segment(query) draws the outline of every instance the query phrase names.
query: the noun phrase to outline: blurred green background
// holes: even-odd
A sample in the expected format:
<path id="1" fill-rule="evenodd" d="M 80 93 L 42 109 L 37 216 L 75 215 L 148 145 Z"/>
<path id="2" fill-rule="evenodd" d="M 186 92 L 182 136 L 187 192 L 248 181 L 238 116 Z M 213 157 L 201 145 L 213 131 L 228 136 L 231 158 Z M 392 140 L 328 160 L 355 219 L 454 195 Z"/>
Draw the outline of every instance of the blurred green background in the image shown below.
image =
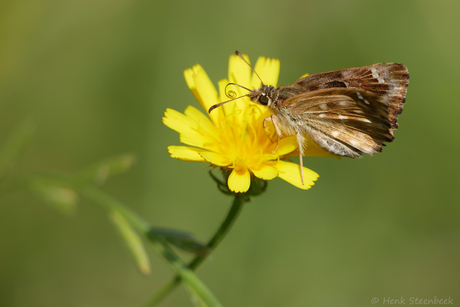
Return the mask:
<path id="1" fill-rule="evenodd" d="M 382 62 L 401 62 L 408 66 L 411 75 L 405 108 L 395 140 L 380 154 L 362 159 L 304 158 L 306 166 L 321 174 L 318 183 L 309 191 L 302 191 L 279 179 L 270 182 L 267 193 L 247 204 L 231 233 L 197 273 L 225 306 L 371 306 L 371 298 L 377 297 L 381 306 L 384 298 L 429 298 L 454 298 L 454 306 L 460 303 L 460 212 L 459 181 L 460 47 L 460 1 L 187 1 L 181 2 L 121 0 L 110 1 L 4 0 L 0 2 L 0 145 L 25 118 L 33 121 L 38 129 L 15 170 L 15 176 L 39 172 L 72 172 L 110 156 L 128 152 L 136 154 L 137 162 L 128 173 L 113 178 L 102 188 L 157 226 L 188 230 L 205 242 L 220 224 L 232 200 L 220 193 L 208 175 L 209 165 L 171 159 L 165 147 L 179 144 L 178 135 L 160 122 L 165 108 L 183 111 L 187 105 L 199 106 L 186 86 L 182 71 L 200 62 L 214 83 L 227 76 L 228 58 L 236 49 L 249 55 L 254 64 L 259 55 L 281 59 L 280 85 L 291 85 L 300 75 Z M 143 277 L 101 208 L 83 198 L 75 215 L 67 216 L 24 193 L 0 197 L 0 306 L 139 306 L 174 275 L 164 260 L 150 249 L 152 273 Z M 187 292 L 182 286 L 163 302 L 162 306 L 192 306 Z"/>

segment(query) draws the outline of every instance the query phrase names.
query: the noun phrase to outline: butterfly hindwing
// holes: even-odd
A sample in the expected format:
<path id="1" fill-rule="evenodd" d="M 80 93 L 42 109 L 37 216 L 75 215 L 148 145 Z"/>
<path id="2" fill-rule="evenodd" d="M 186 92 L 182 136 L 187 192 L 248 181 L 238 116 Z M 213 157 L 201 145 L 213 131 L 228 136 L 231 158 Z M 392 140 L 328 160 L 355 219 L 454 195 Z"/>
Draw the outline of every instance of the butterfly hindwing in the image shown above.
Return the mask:
<path id="1" fill-rule="evenodd" d="M 337 155 L 352 157 L 359 157 L 362 153 L 371 154 L 382 151 L 381 145 L 386 142 L 390 142 L 394 139 L 390 131 L 391 125 L 388 118 L 388 108 L 381 98 L 373 93 L 354 88 L 332 88 L 309 92 L 290 98 L 283 102 L 283 107 L 287 107 L 290 112 L 291 119 L 296 122 L 302 131 L 307 133 L 319 146 Z"/>

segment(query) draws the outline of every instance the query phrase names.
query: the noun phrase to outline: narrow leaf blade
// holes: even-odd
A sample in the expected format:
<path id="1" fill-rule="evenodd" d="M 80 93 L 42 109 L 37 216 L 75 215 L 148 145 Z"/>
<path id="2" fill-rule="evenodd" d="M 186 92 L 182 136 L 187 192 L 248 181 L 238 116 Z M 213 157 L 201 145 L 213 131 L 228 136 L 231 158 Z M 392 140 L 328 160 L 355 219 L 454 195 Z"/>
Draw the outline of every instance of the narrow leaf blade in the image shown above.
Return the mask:
<path id="1" fill-rule="evenodd" d="M 110 177 L 114 175 L 120 174 L 128 171 L 135 161 L 135 155 L 128 153 L 115 157 L 109 158 L 84 169 L 75 175 L 75 181 L 89 181 L 101 185 Z"/>
<path id="2" fill-rule="evenodd" d="M 73 214 L 76 210 L 79 197 L 75 190 L 61 182 L 47 178 L 38 177 L 34 177 L 29 180 L 28 185 L 28 190 L 36 197 L 45 204 L 50 206 L 58 210 L 67 215 Z"/>
<path id="3" fill-rule="evenodd" d="M 148 275 L 151 271 L 149 258 L 145 249 L 143 242 L 139 236 L 129 223 L 123 216 L 120 212 L 116 210 L 112 210 L 110 213 L 110 218 L 114 225 L 117 229 L 120 235 L 126 243 L 130 252 L 134 257 L 137 265 L 140 270 L 143 274 Z"/>
<path id="4" fill-rule="evenodd" d="M 25 120 L 16 128 L 3 145 L 0 150 L 0 180 L 4 178 L 7 174 L 14 166 L 19 157 L 30 140 L 35 130 L 35 125 L 29 120 Z"/>
<path id="5" fill-rule="evenodd" d="M 196 239 L 189 233 L 182 231 L 171 229 L 151 227 L 149 231 L 149 235 L 154 232 L 157 236 L 161 237 L 169 243 L 182 250 L 193 253 L 198 255 L 204 253 L 208 251 L 207 245 L 201 242 Z"/>

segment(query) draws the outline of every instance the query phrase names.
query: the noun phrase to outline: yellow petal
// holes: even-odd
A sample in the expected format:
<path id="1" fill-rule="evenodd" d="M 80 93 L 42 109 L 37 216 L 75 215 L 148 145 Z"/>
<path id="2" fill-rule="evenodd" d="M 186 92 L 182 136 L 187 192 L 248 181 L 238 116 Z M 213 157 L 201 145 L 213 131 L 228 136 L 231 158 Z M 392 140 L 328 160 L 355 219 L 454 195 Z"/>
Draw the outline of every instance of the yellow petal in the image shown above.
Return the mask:
<path id="1" fill-rule="evenodd" d="M 194 71 L 202 69 L 200 65 L 198 64 L 194 66 L 193 67 L 193 68 L 186 69 L 184 72 L 185 82 L 186 80 L 187 85 L 192 92 L 198 102 L 201 104 L 201 99 L 197 91 L 194 78 L 195 73 Z"/>
<path id="2" fill-rule="evenodd" d="M 199 101 L 204 110 L 207 112 L 211 106 L 220 102 L 218 94 L 214 86 L 205 71 L 201 68 L 194 71 L 194 78 L 195 84 L 198 94 L 200 97 Z M 213 122 L 216 123 L 218 122 L 218 113 L 222 111 L 216 110 L 210 113 L 210 117 Z"/>
<path id="3" fill-rule="evenodd" d="M 245 168 L 241 168 L 237 169 L 235 168 L 230 175 L 228 179 L 228 186 L 231 191 L 238 193 L 242 193 L 247 192 L 250 186 L 251 179 L 249 171 Z"/>
<path id="4" fill-rule="evenodd" d="M 219 138 L 218 132 L 215 125 L 211 122 L 211 120 L 200 111 L 192 106 L 188 106 L 184 112 L 188 117 L 193 119 L 197 124 L 199 129 L 202 133 L 211 137 L 215 139 L 215 140 Z"/>
<path id="5" fill-rule="evenodd" d="M 257 75 L 253 73 L 250 80 L 252 88 L 260 88 L 262 84 L 261 81 L 265 84 L 270 84 L 265 81 L 263 77 L 265 77 L 264 72 L 264 68 L 266 60 L 266 58 L 262 56 L 260 56 L 257 60 L 256 65 L 255 63 L 254 69 L 257 73 Z"/>
<path id="6" fill-rule="evenodd" d="M 183 146 L 169 146 L 168 148 L 168 152 L 169 152 L 172 158 L 174 158 L 186 161 L 190 161 L 205 162 L 205 161 L 200 154 L 200 153 L 204 152 L 204 150 L 196 148 L 189 147 Z"/>
<path id="7" fill-rule="evenodd" d="M 254 68 L 264 83 L 265 84 L 276 86 L 277 85 L 280 68 L 280 63 L 278 59 L 272 59 L 263 57 L 259 57 Z M 260 80 L 255 73 L 252 77 L 251 84 L 256 88 L 260 87 Z"/>
<path id="8" fill-rule="evenodd" d="M 295 136 L 291 136 L 289 137 L 283 138 L 279 140 L 278 148 L 277 151 L 278 155 L 284 155 L 289 153 L 297 149 L 298 147 L 297 141 Z"/>
<path id="9" fill-rule="evenodd" d="M 299 79 L 304 78 L 310 75 L 311 74 L 305 73 L 307 74 L 302 75 Z"/>
<path id="10" fill-rule="evenodd" d="M 264 180 L 271 180 L 277 177 L 279 173 L 278 169 L 272 166 L 268 165 L 261 165 L 263 166 L 259 169 L 251 169 L 251 171 L 255 176 Z"/>
<path id="11" fill-rule="evenodd" d="M 197 147 L 204 148 L 207 146 L 205 145 L 209 143 L 209 138 L 200 134 L 196 131 L 193 130 L 185 133 L 181 133 L 179 139 L 181 143 L 192 146 Z"/>
<path id="12" fill-rule="evenodd" d="M 177 111 L 168 108 L 164 114 L 163 121 L 164 124 L 170 128 L 180 133 L 186 132 L 190 130 L 192 126 L 193 127 L 196 126 L 194 121 L 183 114 Z"/>
<path id="13" fill-rule="evenodd" d="M 202 157 L 208 162 L 215 165 L 220 166 L 228 166 L 233 162 L 230 159 L 219 153 L 210 152 L 208 151 L 204 151 L 206 152 L 201 152 L 201 157 Z"/>
<path id="14" fill-rule="evenodd" d="M 167 109 L 163 118 L 163 124 L 180 133 L 180 141 L 185 144 L 197 147 L 205 147 L 205 145 L 213 142 L 218 138 L 218 134 L 210 120 L 196 109 L 192 107 L 188 107 L 186 110 L 186 115 L 171 109 Z M 202 129 L 204 124 L 205 129 Z"/>
<path id="15" fill-rule="evenodd" d="M 229 61 L 229 70 L 228 81 L 247 87 L 250 85 L 251 70 L 250 66 L 245 63 L 238 55 L 231 55 Z M 242 95 L 244 90 L 240 88 L 236 88 L 235 91 L 239 94 L 237 95 Z M 245 54 L 243 54 L 244 59 L 249 63 L 250 63 L 248 56 Z"/>
<path id="16" fill-rule="evenodd" d="M 268 82 L 271 82 L 268 84 L 274 85 L 272 86 L 277 86 L 279 77 L 280 69 L 280 63 L 279 59 L 271 59 L 268 70 L 269 71 Z"/>
<path id="17" fill-rule="evenodd" d="M 276 166 L 279 171 L 279 177 L 297 187 L 306 190 L 310 189 L 314 185 L 314 181 L 318 179 L 319 175 L 315 172 L 307 168 L 303 168 L 304 181 L 304 185 L 302 185 L 299 165 L 289 162 L 282 161 L 278 161 Z"/>
<path id="18" fill-rule="evenodd" d="M 228 79 L 230 82 L 238 84 L 245 87 L 250 88 L 251 69 L 249 65 L 242 60 L 238 55 L 231 55 L 229 62 L 229 74 Z M 234 114 L 238 114 L 244 113 L 247 106 L 250 100 L 246 97 L 243 97 L 234 101 L 232 110 L 236 110 L 231 113 Z M 248 94 L 248 91 L 240 87 L 236 86 L 232 86 L 229 90 L 235 91 L 237 97 L 239 97 Z M 243 54 L 243 58 L 249 63 L 249 59 L 247 55 Z M 241 120 L 241 118 L 237 116 L 237 121 Z"/>

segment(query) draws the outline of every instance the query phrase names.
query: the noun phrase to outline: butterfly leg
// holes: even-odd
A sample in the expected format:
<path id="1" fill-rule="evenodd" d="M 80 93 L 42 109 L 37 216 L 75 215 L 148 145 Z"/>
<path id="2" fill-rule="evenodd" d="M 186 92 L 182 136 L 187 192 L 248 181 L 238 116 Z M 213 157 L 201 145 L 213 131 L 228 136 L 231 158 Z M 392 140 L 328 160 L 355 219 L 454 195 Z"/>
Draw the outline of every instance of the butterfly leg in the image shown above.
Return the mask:
<path id="1" fill-rule="evenodd" d="M 303 168 L 303 145 L 305 140 L 304 136 L 299 132 L 301 131 L 297 131 L 296 136 L 298 144 L 299 154 L 300 169 L 301 179 L 302 185 L 304 185 Z"/>
<path id="2" fill-rule="evenodd" d="M 274 154 L 278 148 L 279 144 L 279 139 L 281 136 L 281 131 L 278 126 L 279 120 L 277 116 L 272 114 L 270 117 L 264 119 L 263 126 L 264 124 L 264 129 L 267 134 L 267 135 L 272 142 L 274 141 L 272 140 L 267 132 L 266 127 L 266 122 L 268 121 L 272 121 L 273 124 L 278 137 L 277 140 L 277 144 L 272 154 Z"/>

